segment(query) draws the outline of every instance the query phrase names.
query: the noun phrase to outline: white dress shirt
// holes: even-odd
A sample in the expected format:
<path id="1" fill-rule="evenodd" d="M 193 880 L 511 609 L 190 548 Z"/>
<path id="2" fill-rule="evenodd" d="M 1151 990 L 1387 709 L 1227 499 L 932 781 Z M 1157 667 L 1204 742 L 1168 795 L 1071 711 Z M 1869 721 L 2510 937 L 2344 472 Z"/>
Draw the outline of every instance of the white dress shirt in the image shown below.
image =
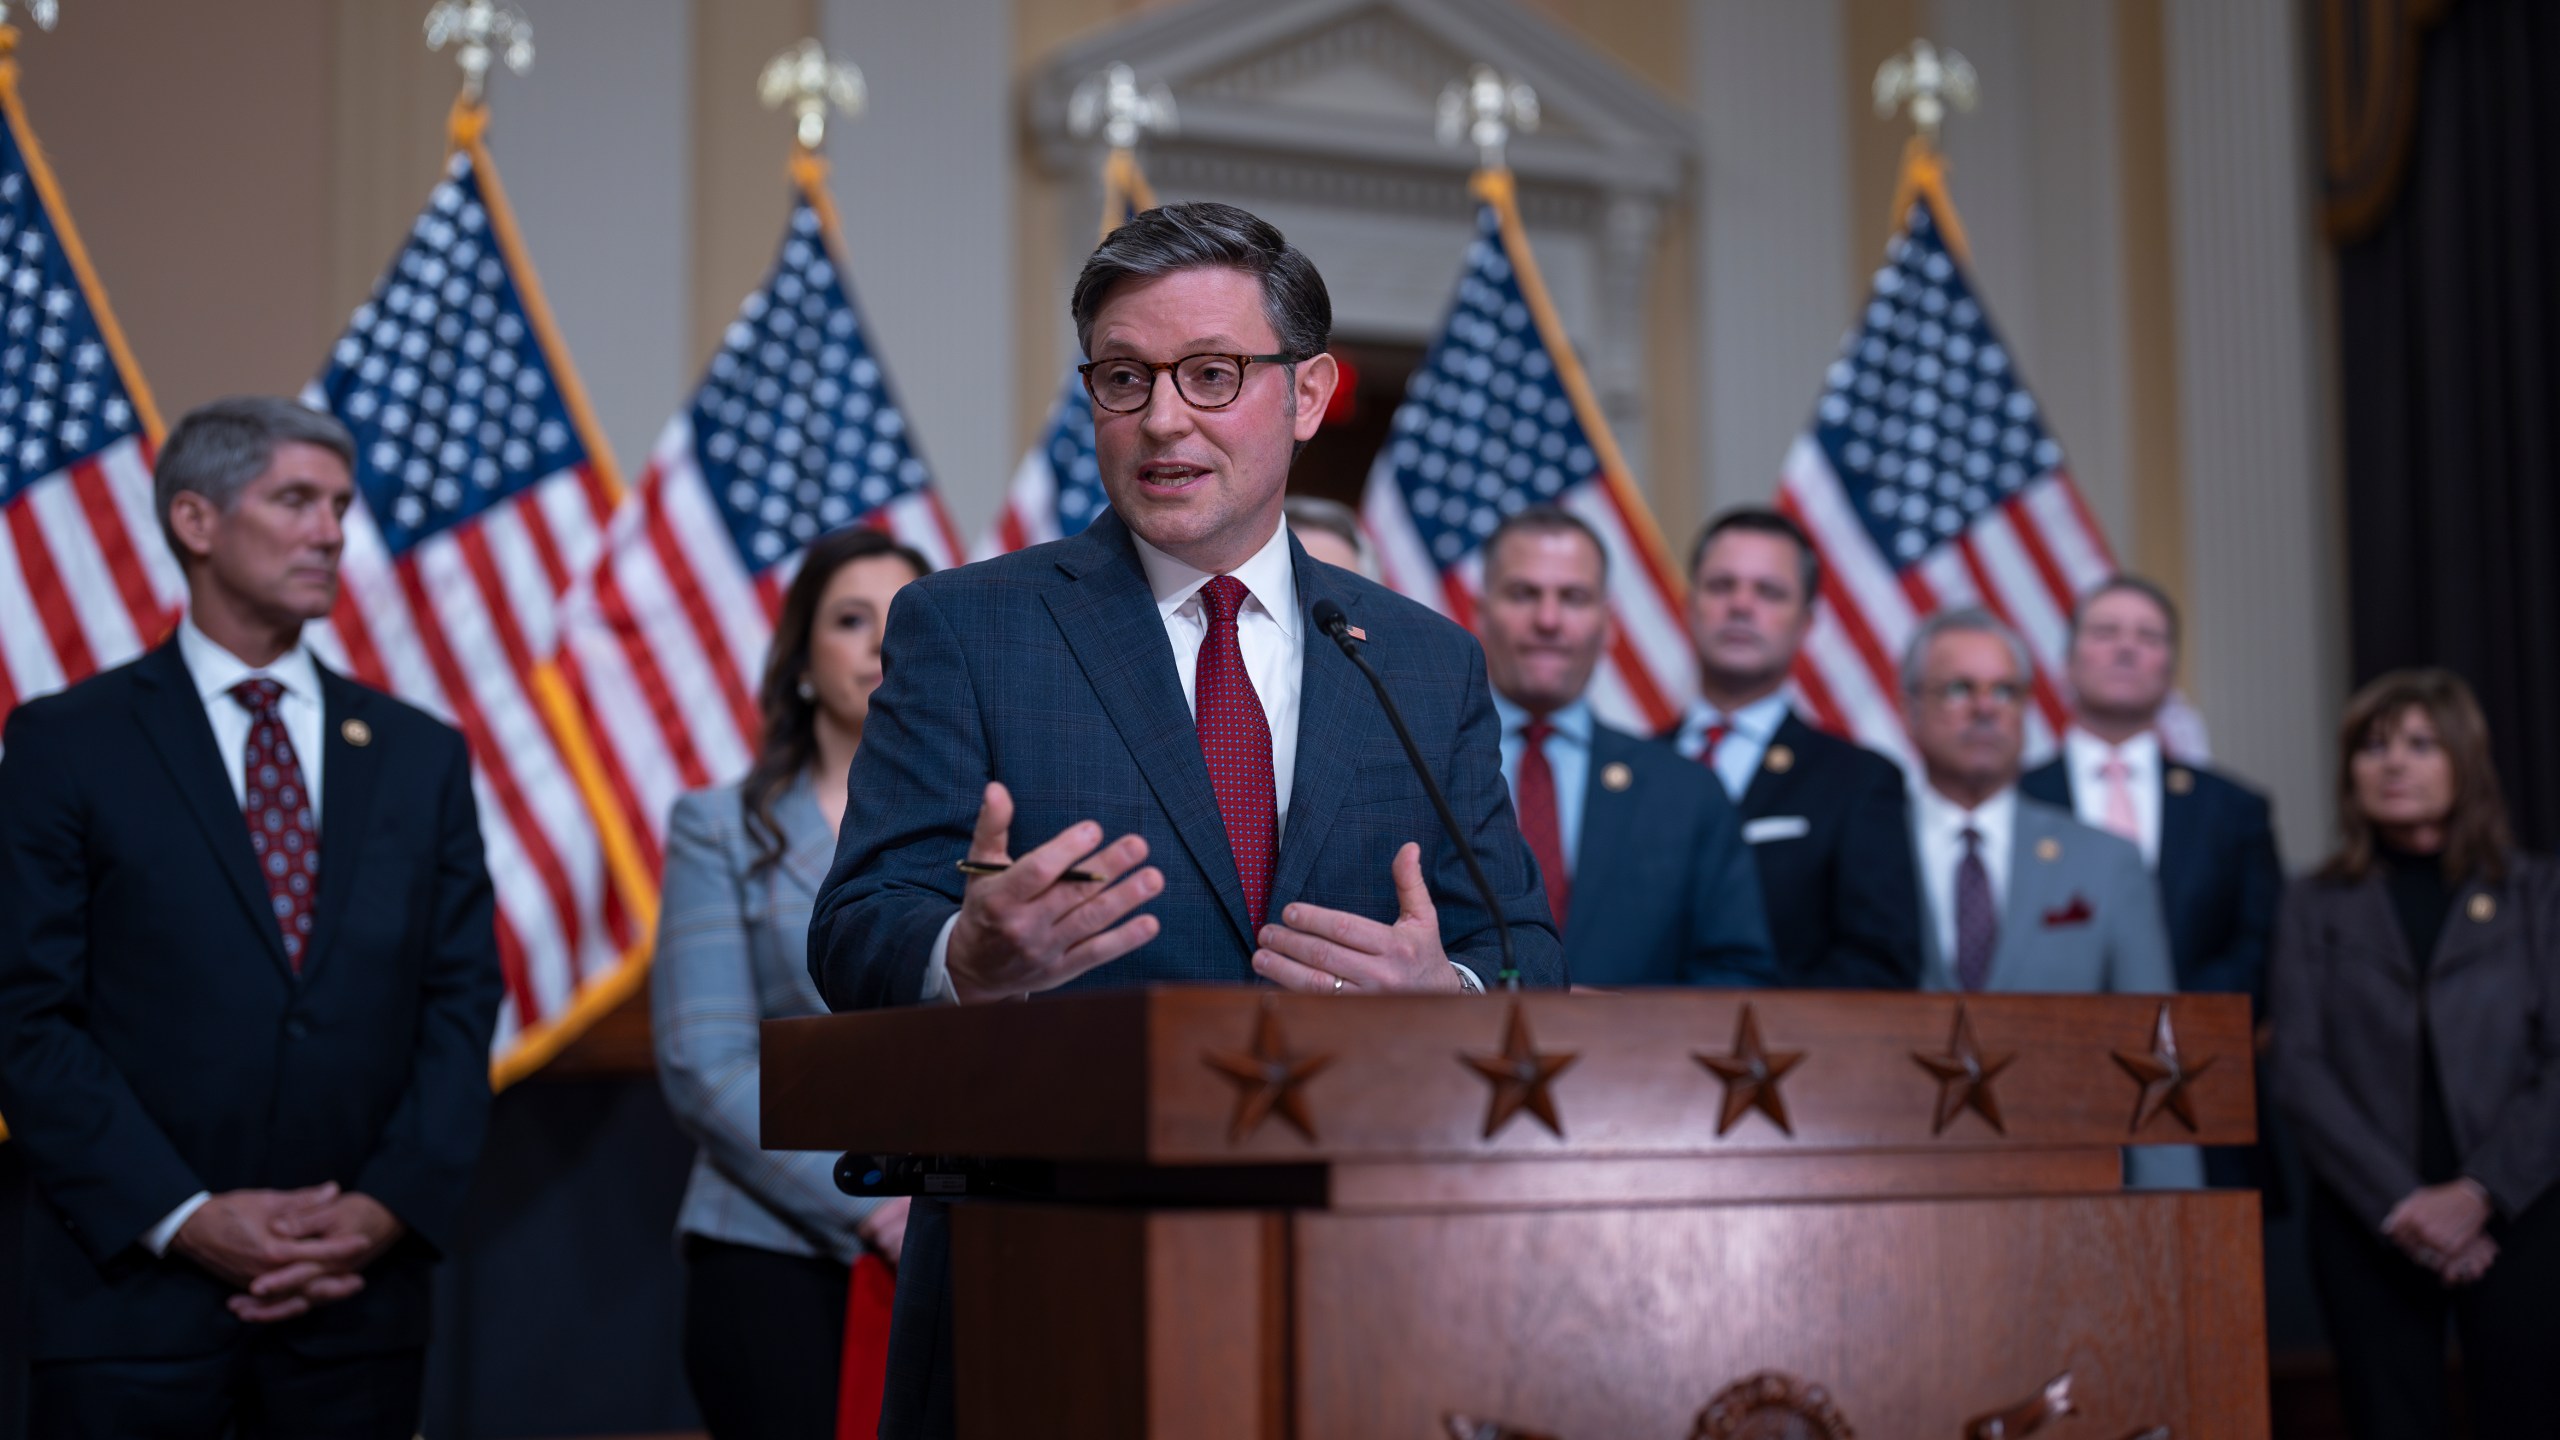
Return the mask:
<path id="1" fill-rule="evenodd" d="M 2146 731 L 2117 747 L 2075 725 L 2066 730 L 2064 752 L 2075 814 L 2083 823 L 2108 833 L 2106 768 L 2111 758 L 2123 762 L 2139 832 L 2136 838 L 2147 866 L 2157 870 L 2162 822 L 2163 753 L 2156 731 Z"/>
<path id="2" fill-rule="evenodd" d="M 268 666 L 252 666 L 206 636 L 188 615 L 177 629 L 177 645 L 205 710 L 236 804 L 246 808 L 246 743 L 252 723 L 251 712 L 230 690 L 244 680 L 264 677 L 282 685 L 278 713 L 299 763 L 311 811 L 312 833 L 316 839 L 321 800 L 323 704 L 316 665 L 305 643 L 300 642 Z M 145 1234 L 141 1243 L 155 1256 L 164 1256 L 177 1231 L 210 1196 L 202 1190 L 178 1206 Z"/>
<path id="3" fill-rule="evenodd" d="M 1988 875 L 1995 914 L 2004 914 L 2015 825 L 2017 794 L 2014 786 L 2005 788 L 1974 810 L 1967 811 L 1921 780 L 1911 786 L 1920 878 L 1943 961 L 1952 970 L 1957 952 L 1955 898 L 1957 869 L 1966 854 L 1962 833 L 1968 826 L 1979 832 L 1979 855 Z"/>
<path id="4" fill-rule="evenodd" d="M 1731 800 L 1739 803 L 1761 765 L 1767 749 L 1789 712 L 1784 692 L 1775 692 L 1725 715 L 1702 699 L 1691 702 L 1673 742 L 1683 756 L 1695 761 L 1706 747 L 1706 730 L 1720 721 L 1730 727 L 1717 749 L 1712 768 Z"/>
<path id="5" fill-rule="evenodd" d="M 1280 524 L 1262 548 L 1231 572 L 1249 593 L 1237 616 L 1238 641 L 1246 671 L 1270 729 L 1277 832 L 1285 835 L 1295 764 L 1304 663 L 1304 622 L 1299 612 L 1287 527 Z M 1199 652 L 1207 636 L 1208 621 L 1200 590 L 1215 576 L 1164 553 L 1132 532 L 1131 536 L 1166 630 L 1185 702 L 1196 713 L 1196 680 Z M 923 999 L 958 1000 L 948 975 L 947 952 L 957 913 L 938 932 L 924 974 Z"/>

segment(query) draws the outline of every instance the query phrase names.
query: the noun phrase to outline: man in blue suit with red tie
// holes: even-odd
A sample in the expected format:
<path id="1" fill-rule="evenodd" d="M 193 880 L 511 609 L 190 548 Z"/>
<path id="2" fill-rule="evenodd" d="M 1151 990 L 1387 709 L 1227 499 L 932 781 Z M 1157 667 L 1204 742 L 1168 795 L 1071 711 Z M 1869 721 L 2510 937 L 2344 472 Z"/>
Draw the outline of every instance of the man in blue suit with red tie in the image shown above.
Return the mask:
<path id="1" fill-rule="evenodd" d="M 1097 458 L 1112 508 L 1078 536 L 912 583 L 892 606 L 868 731 L 853 767 L 836 860 L 812 917 L 811 971 L 836 1009 L 1014 999 L 1067 987 L 1260 980 L 1311 993 L 1461 992 L 1496 981 L 1507 926 L 1523 984 L 1563 984 L 1561 950 L 1503 786 L 1497 723 L 1477 643 L 1449 621 L 1358 576 L 1310 561 L 1282 524 L 1283 487 L 1295 449 L 1315 434 L 1336 381 L 1328 296 L 1312 264 L 1265 222 L 1231 206 L 1187 203 L 1144 213 L 1106 238 L 1079 276 L 1072 305 L 1096 418 Z M 883 1409 L 882 1435 L 944 1437 L 955 1432 L 948 1311 L 948 1214 L 919 1200 L 909 1222 Z M 1414 738 L 1497 895 L 1486 911 L 1373 694 L 1309 611 L 1329 599 L 1402 704 Z"/>
<path id="2" fill-rule="evenodd" d="M 1503 728 L 1503 757 L 1524 839 L 1536 857 L 1575 983 L 1601 987 L 1676 984 L 1771 985 L 1777 972 L 1756 874 L 1733 807 L 1711 773 L 1663 743 L 1613 729 L 1597 720 L 1585 694 L 1610 637 L 1606 548 L 1589 525 L 1559 506 L 1531 506 L 1504 520 L 1484 542 L 1483 594 L 1474 614 Z"/>

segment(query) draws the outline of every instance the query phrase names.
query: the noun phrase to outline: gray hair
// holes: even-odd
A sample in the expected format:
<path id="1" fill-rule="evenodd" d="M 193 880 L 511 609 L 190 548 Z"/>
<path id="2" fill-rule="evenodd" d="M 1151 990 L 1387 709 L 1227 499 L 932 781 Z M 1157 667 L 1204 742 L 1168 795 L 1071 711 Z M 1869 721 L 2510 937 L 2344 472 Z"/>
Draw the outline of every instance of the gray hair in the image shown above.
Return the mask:
<path id="1" fill-rule="evenodd" d="M 244 487 L 269 468 L 280 445 L 302 443 L 330 451 L 353 473 L 356 447 L 348 430 L 333 417 L 290 399 L 268 396 L 240 396 L 216 400 L 188 412 L 167 436 L 154 468 L 155 509 L 171 552 L 184 556 L 169 521 L 175 499 L 182 492 L 200 493 L 224 513 L 232 509 Z"/>
<path id="2" fill-rule="evenodd" d="M 1312 262 L 1269 223 L 1241 208 L 1216 202 L 1188 202 L 1147 210 L 1111 232 L 1089 256 L 1072 291 L 1071 310 L 1080 349 L 1091 359 L 1091 335 L 1097 313 L 1110 292 L 1125 280 L 1154 278 L 1197 268 L 1229 268 L 1252 275 L 1260 282 L 1264 312 L 1283 353 L 1306 360 L 1324 352 L 1329 342 L 1332 313 L 1328 291 Z"/>
<path id="3" fill-rule="evenodd" d="M 2017 633 L 1988 610 L 1978 607 L 1963 607 L 1936 612 L 1920 622 L 1907 642 L 1900 669 L 1900 683 L 1906 695 L 1918 694 L 1928 649 L 1937 637 L 1951 633 L 1977 633 L 1997 636 L 2008 647 L 2020 679 L 2031 684 L 2036 673 L 2028 647 Z"/>
<path id="4" fill-rule="evenodd" d="M 1359 560 L 1361 573 L 1372 579 L 1377 578 L 1370 548 L 1356 513 L 1349 507 L 1337 501 L 1319 496 L 1291 494 L 1283 497 L 1284 520 L 1293 530 L 1313 530 L 1333 536 L 1350 546 Z"/>

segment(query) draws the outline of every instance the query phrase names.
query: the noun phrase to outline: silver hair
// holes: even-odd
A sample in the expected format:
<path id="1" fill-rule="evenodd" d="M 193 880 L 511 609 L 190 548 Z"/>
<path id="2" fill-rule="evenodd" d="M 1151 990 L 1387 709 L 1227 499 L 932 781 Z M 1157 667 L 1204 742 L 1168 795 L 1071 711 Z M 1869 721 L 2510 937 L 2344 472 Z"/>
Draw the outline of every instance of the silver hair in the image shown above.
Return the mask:
<path id="1" fill-rule="evenodd" d="M 1376 563 L 1356 512 L 1340 502 L 1319 496 L 1291 494 L 1284 497 L 1284 519 L 1291 528 L 1299 531 L 1314 530 L 1339 538 L 1352 548 L 1359 561 L 1359 572 L 1373 580 L 1378 578 Z"/>
<path id="2" fill-rule="evenodd" d="M 187 413 L 167 436 L 154 469 L 155 509 L 172 552 L 183 555 L 169 522 L 176 496 L 184 491 L 201 494 L 226 513 L 234 507 L 242 490 L 272 464 L 277 448 L 288 443 L 304 443 L 332 452 L 353 472 L 356 449 L 351 434 L 336 418 L 290 399 L 268 396 L 239 396 L 212 401 Z"/>
<path id="3" fill-rule="evenodd" d="M 2035 674 L 2030 652 L 2023 640 L 2014 630 L 1989 611 L 1979 607 L 1962 607 L 1933 613 L 1918 624 L 1907 643 L 1900 666 L 1900 682 L 1905 695 L 1918 694 L 1929 647 L 1938 636 L 1950 633 L 1977 633 L 1995 635 L 2009 648 L 2020 681 L 2031 683 Z"/>

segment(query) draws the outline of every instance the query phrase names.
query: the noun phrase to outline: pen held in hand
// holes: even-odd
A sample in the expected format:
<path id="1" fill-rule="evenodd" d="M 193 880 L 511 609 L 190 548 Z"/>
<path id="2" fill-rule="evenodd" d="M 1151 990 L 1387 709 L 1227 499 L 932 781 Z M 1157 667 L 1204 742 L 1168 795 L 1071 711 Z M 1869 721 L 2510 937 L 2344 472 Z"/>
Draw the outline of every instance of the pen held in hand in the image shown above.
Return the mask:
<path id="1" fill-rule="evenodd" d="M 985 862 L 963 858 L 956 867 L 965 875 L 976 877 L 985 877 L 1005 874 L 1011 867 L 1009 862 Z M 1070 868 L 1058 877 L 1062 882 L 1089 883 L 1101 880 L 1100 876 L 1078 869 Z"/>

